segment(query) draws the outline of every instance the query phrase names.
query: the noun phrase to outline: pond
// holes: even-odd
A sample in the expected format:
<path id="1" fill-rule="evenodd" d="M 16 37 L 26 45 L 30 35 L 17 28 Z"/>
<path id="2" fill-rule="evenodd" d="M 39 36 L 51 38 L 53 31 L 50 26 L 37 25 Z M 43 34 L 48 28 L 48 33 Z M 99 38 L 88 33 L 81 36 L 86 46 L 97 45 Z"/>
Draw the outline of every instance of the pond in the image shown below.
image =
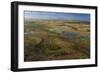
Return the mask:
<path id="1" fill-rule="evenodd" d="M 79 36 L 80 34 L 77 32 L 63 32 L 63 35 L 68 38 L 74 38 Z"/>

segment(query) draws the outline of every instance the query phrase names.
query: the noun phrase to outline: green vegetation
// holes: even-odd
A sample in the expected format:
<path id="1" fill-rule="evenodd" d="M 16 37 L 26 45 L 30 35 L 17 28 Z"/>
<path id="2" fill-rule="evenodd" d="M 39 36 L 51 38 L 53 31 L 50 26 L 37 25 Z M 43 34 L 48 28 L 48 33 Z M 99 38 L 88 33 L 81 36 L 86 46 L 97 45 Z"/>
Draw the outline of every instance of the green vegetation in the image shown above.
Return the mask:
<path id="1" fill-rule="evenodd" d="M 41 61 L 54 60 L 75 59 L 86 59 L 90 58 L 90 24 L 85 22 L 82 22 L 78 21 L 74 23 L 74 21 L 68 21 L 70 22 L 63 20 L 35 20 L 31 21 L 25 21 L 24 28 L 24 61 Z"/>

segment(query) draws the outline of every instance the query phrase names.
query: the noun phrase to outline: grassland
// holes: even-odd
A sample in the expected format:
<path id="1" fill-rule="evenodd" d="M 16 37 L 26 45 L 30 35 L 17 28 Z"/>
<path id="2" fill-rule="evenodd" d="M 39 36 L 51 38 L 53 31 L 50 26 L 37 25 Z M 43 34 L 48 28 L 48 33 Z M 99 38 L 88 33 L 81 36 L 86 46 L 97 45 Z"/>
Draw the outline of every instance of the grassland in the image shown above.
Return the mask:
<path id="1" fill-rule="evenodd" d="M 58 20 L 33 20 L 29 21 L 25 21 L 24 28 L 24 60 L 25 62 L 30 61 L 40 61 L 57 60 L 63 60 L 80 59 L 86 59 L 90 58 L 90 23 L 86 22 L 76 21 Z"/>

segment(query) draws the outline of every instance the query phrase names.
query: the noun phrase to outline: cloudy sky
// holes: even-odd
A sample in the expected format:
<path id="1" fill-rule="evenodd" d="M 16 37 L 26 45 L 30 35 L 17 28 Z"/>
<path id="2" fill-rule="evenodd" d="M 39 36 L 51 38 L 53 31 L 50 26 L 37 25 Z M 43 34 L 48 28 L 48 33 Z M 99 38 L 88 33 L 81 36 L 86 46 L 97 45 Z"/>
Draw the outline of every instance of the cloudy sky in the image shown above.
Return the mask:
<path id="1" fill-rule="evenodd" d="M 67 20 L 75 20 L 86 21 L 90 21 L 90 14 L 76 13 L 67 13 L 53 12 L 44 12 L 40 11 L 42 12 L 36 11 L 24 11 L 24 18 L 27 19 L 54 19 Z"/>

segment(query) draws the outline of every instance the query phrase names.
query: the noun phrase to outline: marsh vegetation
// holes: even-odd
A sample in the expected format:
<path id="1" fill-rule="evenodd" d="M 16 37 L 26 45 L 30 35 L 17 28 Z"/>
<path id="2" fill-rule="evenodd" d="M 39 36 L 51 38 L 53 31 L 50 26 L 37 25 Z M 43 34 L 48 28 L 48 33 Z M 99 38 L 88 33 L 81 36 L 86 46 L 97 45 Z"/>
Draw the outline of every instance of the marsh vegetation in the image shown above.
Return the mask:
<path id="1" fill-rule="evenodd" d="M 78 59 L 86 59 L 90 58 L 90 23 L 86 22 L 77 21 L 76 23 L 76 21 L 60 20 L 41 20 L 43 19 L 39 20 L 39 19 L 37 20 L 25 21 L 24 28 L 24 60 L 25 62 L 30 61 L 39 61 L 56 60 L 62 60 L 67 59 L 65 60 Z"/>

